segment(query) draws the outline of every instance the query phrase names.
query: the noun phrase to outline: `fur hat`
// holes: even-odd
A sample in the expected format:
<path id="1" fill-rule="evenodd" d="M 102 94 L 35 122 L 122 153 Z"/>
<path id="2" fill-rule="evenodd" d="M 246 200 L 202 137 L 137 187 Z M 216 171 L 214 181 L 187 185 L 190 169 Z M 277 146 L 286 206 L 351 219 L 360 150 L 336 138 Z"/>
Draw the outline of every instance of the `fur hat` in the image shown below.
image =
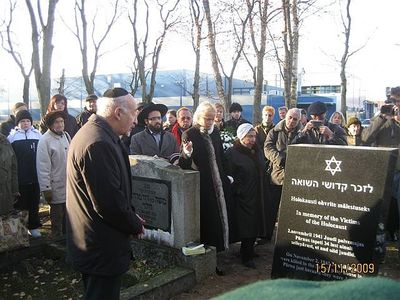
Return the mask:
<path id="1" fill-rule="evenodd" d="M 150 103 L 150 104 L 144 107 L 141 111 L 138 116 L 138 123 L 141 124 L 145 124 L 144 120 L 147 119 L 148 115 L 153 111 L 159 111 L 161 115 L 161 117 L 164 117 L 169 108 L 163 104 L 158 104 Z"/>
<path id="2" fill-rule="evenodd" d="M 350 117 L 348 120 L 347 125 L 346 123 L 346 128 L 348 128 L 351 126 L 349 125 L 356 124 L 357 124 L 361 126 L 362 123 L 361 122 L 357 117 Z"/>
<path id="3" fill-rule="evenodd" d="M 29 111 L 25 110 L 22 110 L 18 112 L 17 113 L 15 117 L 15 124 L 18 125 L 21 120 L 25 119 L 29 119 L 31 123 L 33 122 L 32 119 L 32 117 Z"/>
<path id="4" fill-rule="evenodd" d="M 324 113 L 326 113 L 327 109 L 327 105 L 322 102 L 318 101 L 313 103 L 308 107 L 308 111 L 309 115 L 320 115 Z"/>
<path id="5" fill-rule="evenodd" d="M 64 119 L 64 121 L 66 120 L 66 116 L 64 111 L 52 111 L 45 115 L 44 120 L 44 122 L 47 128 L 50 128 L 54 123 L 56 119 L 60 117 Z"/>
<path id="6" fill-rule="evenodd" d="M 240 125 L 237 130 L 237 136 L 239 140 L 241 140 L 247 135 L 250 130 L 254 129 L 254 127 L 249 123 L 244 123 Z"/>
<path id="7" fill-rule="evenodd" d="M 229 113 L 231 113 L 235 111 L 239 111 L 241 112 L 243 111 L 242 107 L 239 103 L 233 102 L 235 103 L 232 103 L 229 109 Z"/>

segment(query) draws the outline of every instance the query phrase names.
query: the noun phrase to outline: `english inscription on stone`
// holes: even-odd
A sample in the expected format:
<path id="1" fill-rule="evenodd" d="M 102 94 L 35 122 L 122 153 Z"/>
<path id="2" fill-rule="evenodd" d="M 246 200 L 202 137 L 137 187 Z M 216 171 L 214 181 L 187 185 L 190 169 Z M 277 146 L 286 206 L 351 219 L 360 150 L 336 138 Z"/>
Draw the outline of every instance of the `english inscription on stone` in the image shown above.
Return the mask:
<path id="1" fill-rule="evenodd" d="M 374 258 L 374 251 L 378 222 L 381 222 L 387 212 L 387 205 L 390 198 L 394 168 L 397 156 L 397 149 L 365 147 L 352 147 L 309 145 L 292 145 L 288 149 L 285 178 L 281 200 L 277 236 L 274 254 L 272 273 L 273 278 L 284 277 L 323 280 L 337 280 L 361 277 L 378 273 L 378 267 Z"/>
<path id="2" fill-rule="evenodd" d="M 171 232 L 171 183 L 170 181 L 132 176 L 133 198 L 133 204 L 138 214 L 146 220 L 145 226 L 146 228 L 155 229 L 160 229 L 164 231 Z"/>

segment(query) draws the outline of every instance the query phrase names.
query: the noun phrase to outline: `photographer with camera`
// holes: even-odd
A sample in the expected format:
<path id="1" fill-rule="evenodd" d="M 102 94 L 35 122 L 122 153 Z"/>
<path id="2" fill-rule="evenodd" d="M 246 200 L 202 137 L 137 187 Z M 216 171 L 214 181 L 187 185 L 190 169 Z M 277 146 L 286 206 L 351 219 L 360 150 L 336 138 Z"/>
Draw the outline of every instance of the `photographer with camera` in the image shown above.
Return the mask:
<path id="1" fill-rule="evenodd" d="M 347 145 L 346 136 L 345 131 L 339 126 L 329 122 L 325 119 L 326 115 L 327 108 L 325 104 L 319 101 L 318 101 L 311 104 L 308 108 L 308 112 L 310 116 L 311 120 L 307 123 L 292 143 L 315 144 L 344 145 Z"/>
<path id="2" fill-rule="evenodd" d="M 378 147 L 391 147 L 400 149 L 400 88 L 400 86 L 391 89 L 390 96 L 381 107 L 379 115 L 373 118 L 369 127 L 364 129 L 361 136 L 362 140 L 365 145 L 372 145 Z M 393 184 L 392 199 L 390 204 L 386 227 L 390 237 L 394 241 L 398 239 L 397 235 L 397 231 L 399 227 L 399 221 L 400 183 L 400 159 L 398 159 L 396 164 Z"/>

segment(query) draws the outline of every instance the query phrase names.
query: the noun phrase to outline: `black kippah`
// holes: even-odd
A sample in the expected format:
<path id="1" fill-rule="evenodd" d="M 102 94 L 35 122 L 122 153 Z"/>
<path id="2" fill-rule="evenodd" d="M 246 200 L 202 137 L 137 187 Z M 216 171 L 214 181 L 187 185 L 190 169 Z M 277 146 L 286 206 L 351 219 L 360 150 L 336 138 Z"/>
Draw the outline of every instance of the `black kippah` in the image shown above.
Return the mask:
<path id="1" fill-rule="evenodd" d="M 125 89 L 118 87 L 110 89 L 109 89 L 104 92 L 103 97 L 111 98 L 115 98 L 127 95 L 130 94 Z"/>

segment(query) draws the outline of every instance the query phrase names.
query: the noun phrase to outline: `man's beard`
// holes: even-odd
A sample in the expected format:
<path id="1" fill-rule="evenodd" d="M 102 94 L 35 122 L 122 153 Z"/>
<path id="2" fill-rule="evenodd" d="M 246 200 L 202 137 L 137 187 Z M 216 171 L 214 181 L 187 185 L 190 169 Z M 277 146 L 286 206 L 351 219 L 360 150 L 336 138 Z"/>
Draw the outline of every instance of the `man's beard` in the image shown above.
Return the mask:
<path id="1" fill-rule="evenodd" d="M 156 127 L 149 124 L 148 126 L 149 130 L 151 130 L 153 132 L 158 133 L 162 131 L 162 124 L 160 123 L 158 123 L 156 124 L 160 126 L 158 127 Z"/>

